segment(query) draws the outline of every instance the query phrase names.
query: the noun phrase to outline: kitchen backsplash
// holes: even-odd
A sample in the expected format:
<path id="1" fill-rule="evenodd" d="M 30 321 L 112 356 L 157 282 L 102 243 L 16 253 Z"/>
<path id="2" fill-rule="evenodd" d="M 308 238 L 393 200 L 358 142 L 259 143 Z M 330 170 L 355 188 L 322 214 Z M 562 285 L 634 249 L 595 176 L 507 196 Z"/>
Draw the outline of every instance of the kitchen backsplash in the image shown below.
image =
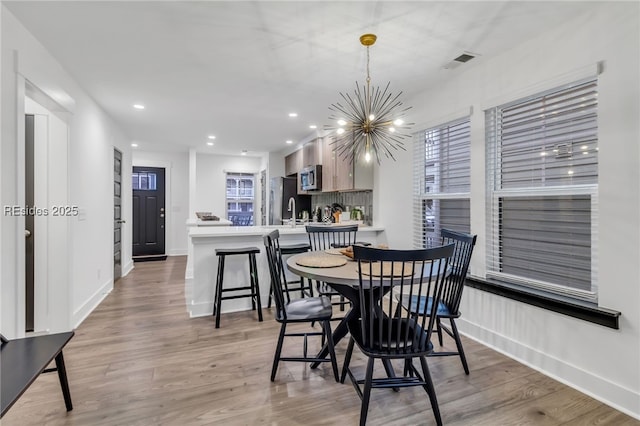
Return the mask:
<path id="1" fill-rule="evenodd" d="M 312 208 L 317 209 L 318 207 L 322 208 L 327 205 L 331 205 L 334 203 L 338 203 L 343 205 L 351 210 L 355 207 L 363 208 L 364 219 L 364 223 L 370 225 L 373 223 L 373 207 L 373 191 L 354 191 L 352 192 L 329 192 L 316 194 L 312 194 L 311 201 Z"/>

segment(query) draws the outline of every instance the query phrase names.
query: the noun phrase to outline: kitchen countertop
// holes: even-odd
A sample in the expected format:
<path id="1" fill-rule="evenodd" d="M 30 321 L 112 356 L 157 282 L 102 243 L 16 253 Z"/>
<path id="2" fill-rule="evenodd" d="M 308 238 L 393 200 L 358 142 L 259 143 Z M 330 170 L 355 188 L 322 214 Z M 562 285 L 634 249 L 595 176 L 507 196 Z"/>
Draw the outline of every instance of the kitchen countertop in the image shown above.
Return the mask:
<path id="1" fill-rule="evenodd" d="M 190 227 L 188 236 L 194 239 L 210 237 L 248 236 L 261 236 L 266 234 L 275 229 L 279 230 L 281 235 L 291 235 L 306 234 L 305 225 L 297 225 L 295 228 L 288 225 L 267 225 L 263 226 L 231 226 L 209 227 L 204 226 L 200 227 L 196 226 Z M 360 225 L 357 232 L 379 232 L 384 230 L 384 226 L 368 226 Z M 334 225 L 320 225 L 322 226 L 340 226 L 345 224 L 336 224 Z"/>
<path id="2" fill-rule="evenodd" d="M 188 219 L 185 224 L 190 227 L 195 226 L 202 226 L 206 227 L 215 226 L 231 226 L 232 222 L 227 219 L 221 218 L 217 221 L 210 220 L 212 221 L 205 221 L 198 219 Z"/>

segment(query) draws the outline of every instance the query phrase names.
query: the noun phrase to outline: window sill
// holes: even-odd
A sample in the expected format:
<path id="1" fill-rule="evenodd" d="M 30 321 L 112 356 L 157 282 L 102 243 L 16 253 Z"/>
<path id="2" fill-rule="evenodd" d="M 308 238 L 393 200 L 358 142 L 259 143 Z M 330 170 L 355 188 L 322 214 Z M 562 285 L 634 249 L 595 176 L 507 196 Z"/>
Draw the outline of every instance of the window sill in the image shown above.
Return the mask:
<path id="1" fill-rule="evenodd" d="M 543 292 L 535 293 L 522 287 L 492 280 L 485 280 L 471 277 L 466 280 L 467 286 L 541 308 L 573 317 L 614 329 L 619 329 L 619 322 L 620 312 L 600 307 L 595 304 L 585 302 L 571 301 L 552 294 Z"/>

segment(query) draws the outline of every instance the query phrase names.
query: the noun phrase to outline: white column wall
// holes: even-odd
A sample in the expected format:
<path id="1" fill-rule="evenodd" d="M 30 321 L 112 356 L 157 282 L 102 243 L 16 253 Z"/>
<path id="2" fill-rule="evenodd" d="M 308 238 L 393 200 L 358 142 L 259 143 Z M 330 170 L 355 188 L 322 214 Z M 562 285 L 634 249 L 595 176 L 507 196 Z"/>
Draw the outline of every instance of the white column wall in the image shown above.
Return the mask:
<path id="1" fill-rule="evenodd" d="M 622 312 L 619 331 L 469 288 L 462 300 L 460 328 L 464 333 L 640 419 L 640 271 L 638 260 L 640 256 L 640 132 L 639 128 L 640 106 L 640 5 L 636 2 L 610 2 L 557 28 L 496 57 L 486 58 L 480 56 L 452 71 L 442 71 L 446 76 L 429 90 L 406 99 L 414 122 L 435 124 L 457 111 L 472 109 L 472 147 L 471 230 L 479 236 L 470 272 L 481 277 L 485 271 L 485 170 L 484 109 L 495 105 L 495 100 L 517 99 L 527 92 L 534 93 L 562 76 L 603 61 L 603 71 L 598 80 L 599 102 L 599 231 L 596 239 L 599 262 L 599 302 L 601 306 Z M 386 202 L 378 204 L 377 223 L 384 224 L 390 245 L 398 245 L 412 237 L 413 225 L 409 201 L 412 196 L 412 178 L 410 171 L 412 152 L 401 153 L 397 162 L 386 161 L 379 167 L 374 198 Z M 402 90 L 401 82 L 393 82 L 395 90 Z"/>

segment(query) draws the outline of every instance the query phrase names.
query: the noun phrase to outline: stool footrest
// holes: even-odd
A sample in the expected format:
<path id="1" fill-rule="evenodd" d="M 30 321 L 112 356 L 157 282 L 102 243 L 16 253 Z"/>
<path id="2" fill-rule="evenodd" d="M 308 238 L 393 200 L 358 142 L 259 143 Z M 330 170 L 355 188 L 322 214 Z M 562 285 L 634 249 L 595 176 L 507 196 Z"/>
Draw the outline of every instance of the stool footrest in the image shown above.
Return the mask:
<path id="1" fill-rule="evenodd" d="M 235 295 L 233 296 L 225 296 L 220 299 L 223 300 L 228 300 L 241 298 L 254 297 L 255 299 L 254 295 Z"/>

